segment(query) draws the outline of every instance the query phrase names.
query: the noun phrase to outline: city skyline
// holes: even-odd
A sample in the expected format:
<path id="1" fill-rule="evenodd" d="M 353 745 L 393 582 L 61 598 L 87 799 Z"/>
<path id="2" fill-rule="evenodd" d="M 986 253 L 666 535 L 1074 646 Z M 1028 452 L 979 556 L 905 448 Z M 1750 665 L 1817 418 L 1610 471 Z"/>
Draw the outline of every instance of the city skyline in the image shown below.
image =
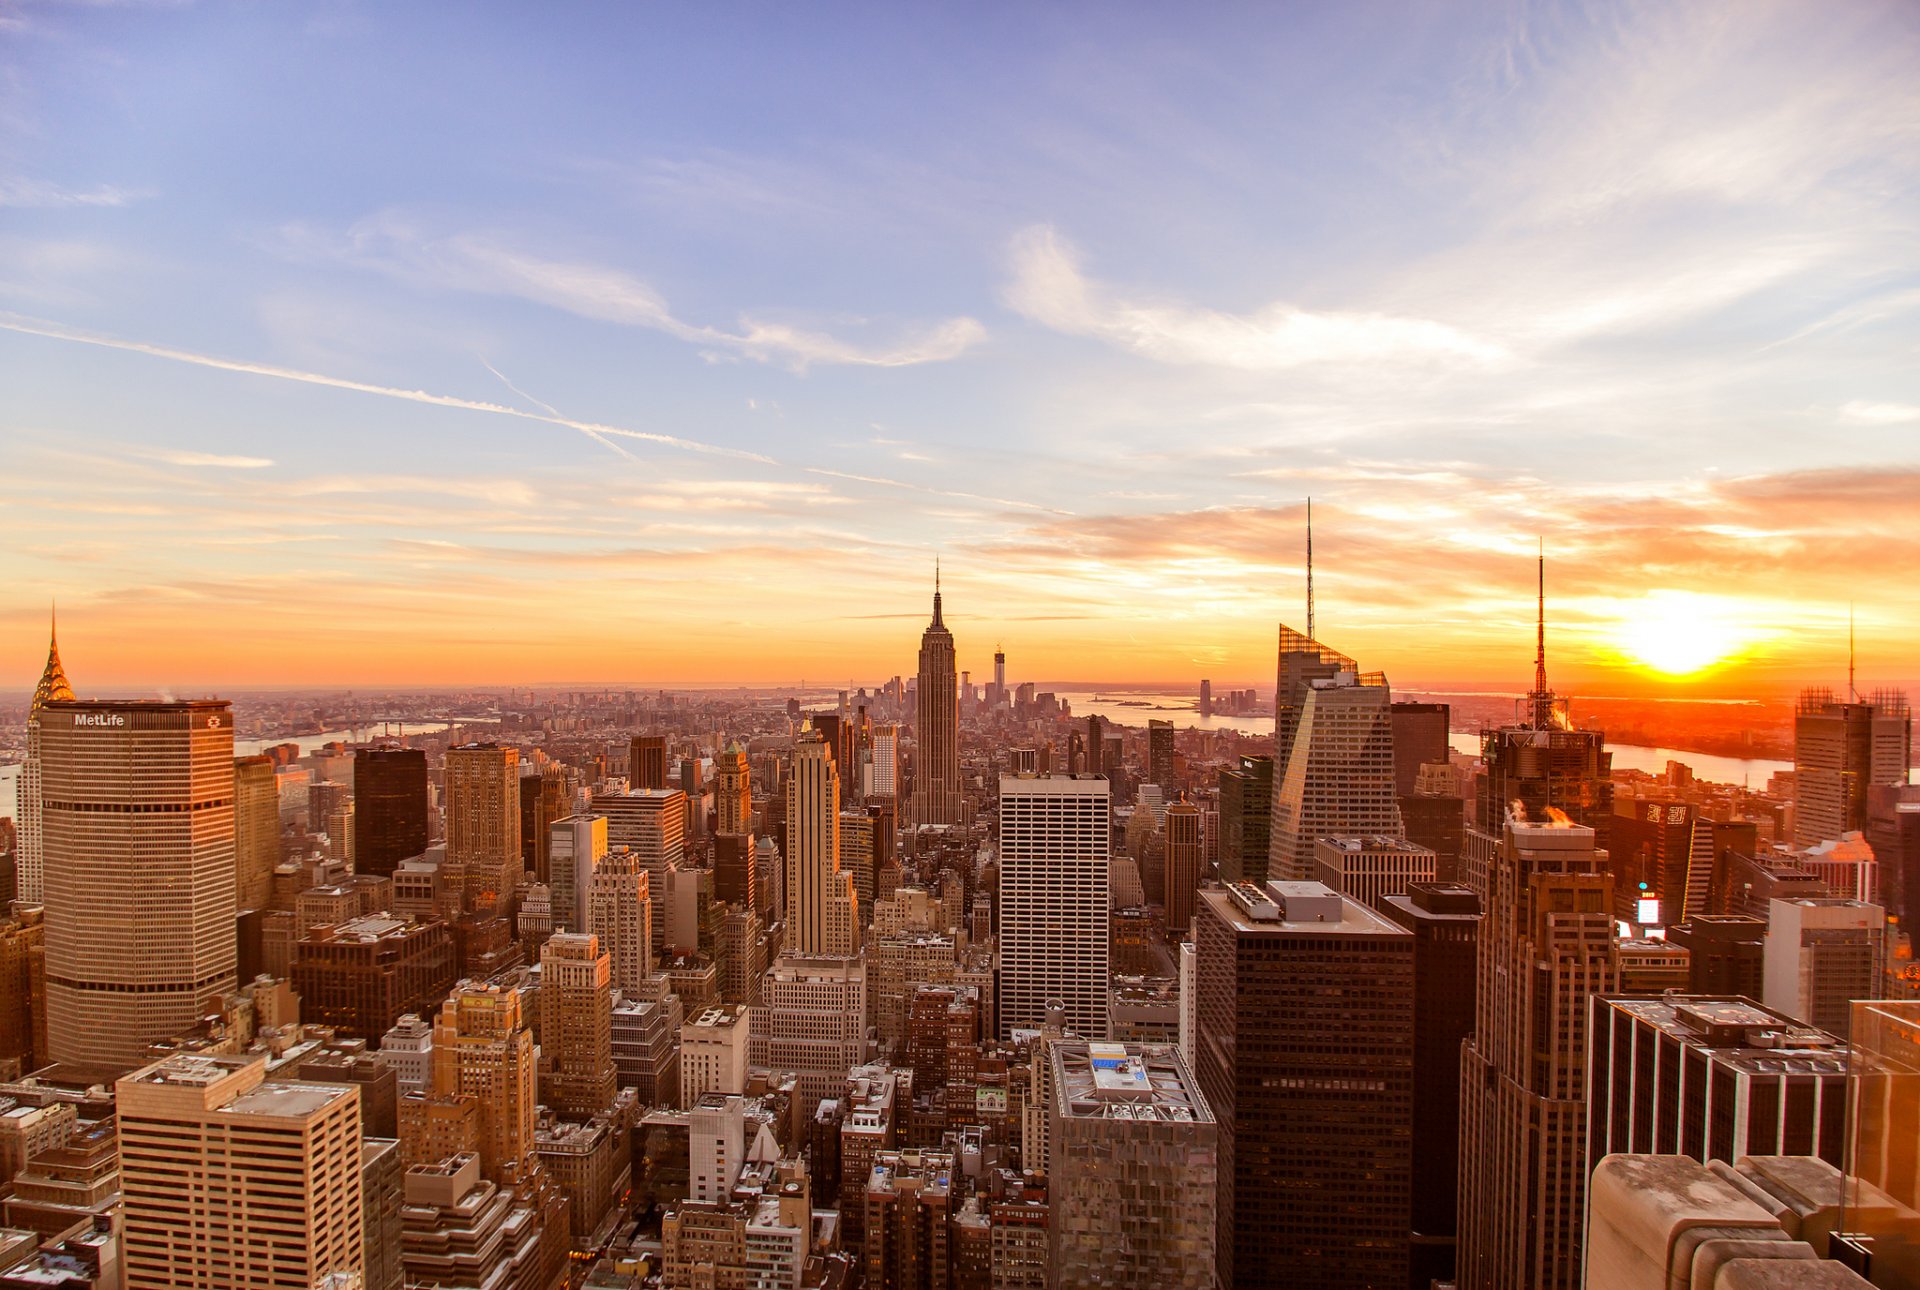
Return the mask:
<path id="1" fill-rule="evenodd" d="M 1915 679 L 1920 612 L 1870 572 L 1912 563 L 1920 415 L 1911 201 L 1920 19 L 1901 6 L 1501 10 L 1491 6 L 1173 15 L 1136 8 L 996 14 L 629 15 L 569 32 L 494 6 L 453 14 L 263 13 L 213 5 L 93 11 L 29 5 L 0 14 L 16 77 L 0 111 L 1 532 L 13 574 L 0 613 L 0 689 L 31 688 L 51 598 L 70 622 L 69 664 L 94 690 L 630 680 L 690 684 L 905 674 L 932 561 L 942 556 L 961 666 L 983 678 L 999 641 L 1018 675 L 1104 682 L 1264 678 L 1274 629 L 1304 601 L 1304 498 L 1314 496 L 1320 631 L 1409 685 L 1522 678 L 1536 541 L 1547 544 L 1556 683 L 1568 691 L 1746 693 L 1839 675 L 1852 602 L 1863 677 Z M 753 628 L 782 622 L 777 660 Z"/>

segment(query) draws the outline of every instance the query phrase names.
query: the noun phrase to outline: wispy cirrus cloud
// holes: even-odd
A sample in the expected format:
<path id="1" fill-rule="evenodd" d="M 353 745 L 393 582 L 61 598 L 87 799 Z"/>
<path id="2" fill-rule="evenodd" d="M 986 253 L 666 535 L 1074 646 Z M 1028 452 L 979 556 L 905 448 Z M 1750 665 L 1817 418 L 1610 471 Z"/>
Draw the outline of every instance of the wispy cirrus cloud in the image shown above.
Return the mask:
<path id="1" fill-rule="evenodd" d="M 986 329 L 977 319 L 962 316 L 915 328 L 878 343 L 863 343 L 787 321 L 742 313 L 734 330 L 684 321 L 651 285 L 621 268 L 581 261 L 561 259 L 524 250 L 501 237 L 474 233 L 431 235 L 391 211 L 360 221 L 339 239 L 302 224 L 282 230 L 288 245 L 303 254 L 317 255 L 435 288 L 522 299 L 594 320 L 654 330 L 708 349 L 711 356 L 731 355 L 803 369 L 814 364 L 886 367 L 906 367 L 954 360 L 986 337 Z"/>
<path id="2" fill-rule="evenodd" d="M 0 176 L 0 208 L 31 209 L 56 209 L 82 207 L 112 208 L 123 207 L 152 196 L 151 191 L 107 185 L 84 189 L 73 188 L 50 181 L 18 176 Z"/>
<path id="3" fill-rule="evenodd" d="M 1004 290 L 1004 299 L 1016 312 L 1056 331 L 1095 339 L 1164 363 L 1218 366 L 1253 371 L 1279 371 L 1311 365 L 1386 362 L 1497 364 L 1509 358 L 1502 346 L 1434 320 L 1353 310 L 1311 311 L 1280 301 L 1246 315 L 1177 302 L 1125 296 L 1085 276 L 1077 252 L 1051 227 L 1036 227 L 1019 234 L 1013 245 L 1013 277 Z"/>
<path id="4" fill-rule="evenodd" d="M 158 449 L 135 450 L 134 455 L 171 465 L 186 467 L 200 467 L 220 469 L 251 470 L 270 468 L 275 464 L 272 459 L 254 456 L 220 454 L 183 450 Z"/>

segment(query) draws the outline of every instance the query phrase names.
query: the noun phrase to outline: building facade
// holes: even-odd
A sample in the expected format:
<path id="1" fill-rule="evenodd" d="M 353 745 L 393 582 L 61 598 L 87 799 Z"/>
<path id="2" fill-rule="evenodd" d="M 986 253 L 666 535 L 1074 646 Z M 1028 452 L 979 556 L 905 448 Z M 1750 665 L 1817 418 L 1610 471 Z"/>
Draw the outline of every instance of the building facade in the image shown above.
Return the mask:
<path id="1" fill-rule="evenodd" d="M 1001 777 L 999 884 L 1001 978 L 999 998 L 1000 1034 L 1042 1026 L 1050 999 L 1065 1003 L 1067 1025 L 1086 1039 L 1106 1037 L 1110 942 L 1110 787 L 1104 775 L 1060 775 Z"/>

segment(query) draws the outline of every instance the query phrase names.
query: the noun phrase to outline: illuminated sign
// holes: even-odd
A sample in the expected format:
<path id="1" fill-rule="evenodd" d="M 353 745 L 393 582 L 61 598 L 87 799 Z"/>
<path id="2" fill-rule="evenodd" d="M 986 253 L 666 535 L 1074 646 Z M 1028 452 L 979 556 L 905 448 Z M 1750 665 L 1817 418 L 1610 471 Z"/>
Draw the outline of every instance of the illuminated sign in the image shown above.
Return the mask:
<path id="1" fill-rule="evenodd" d="M 1642 925 L 1657 924 L 1661 922 L 1661 900 L 1656 897 L 1642 897 L 1637 901 L 1638 907 L 1637 921 Z"/>
<path id="2" fill-rule="evenodd" d="M 125 715 L 118 713 L 82 712 L 74 714 L 74 725 L 88 727 L 124 727 L 127 723 Z"/>

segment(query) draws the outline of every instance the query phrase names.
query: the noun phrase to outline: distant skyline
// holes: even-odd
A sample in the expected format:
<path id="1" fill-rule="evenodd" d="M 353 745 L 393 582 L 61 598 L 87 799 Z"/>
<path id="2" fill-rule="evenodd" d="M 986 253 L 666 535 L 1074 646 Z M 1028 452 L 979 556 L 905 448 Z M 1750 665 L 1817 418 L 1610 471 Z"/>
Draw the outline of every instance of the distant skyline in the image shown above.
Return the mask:
<path id="1" fill-rule="evenodd" d="M 939 557 L 961 667 L 984 679 L 1002 642 L 1015 678 L 1272 685 L 1275 623 L 1304 627 L 1304 502 L 1312 495 L 1320 637 L 1405 687 L 1469 683 L 1523 690 L 1531 673 L 1536 543 L 1548 552 L 1550 681 L 1572 693 L 1757 693 L 1844 680 L 1851 601 L 1862 687 L 1920 677 L 1920 10 L 1909 4 L 1439 4 L 1331 6 L 599 7 L 140 4 L 0 3 L 0 607 L 0 692 L 32 689 L 56 596 L 66 665 L 82 693 L 336 685 L 448 688 L 598 676 L 683 684 L 909 676 Z"/>

